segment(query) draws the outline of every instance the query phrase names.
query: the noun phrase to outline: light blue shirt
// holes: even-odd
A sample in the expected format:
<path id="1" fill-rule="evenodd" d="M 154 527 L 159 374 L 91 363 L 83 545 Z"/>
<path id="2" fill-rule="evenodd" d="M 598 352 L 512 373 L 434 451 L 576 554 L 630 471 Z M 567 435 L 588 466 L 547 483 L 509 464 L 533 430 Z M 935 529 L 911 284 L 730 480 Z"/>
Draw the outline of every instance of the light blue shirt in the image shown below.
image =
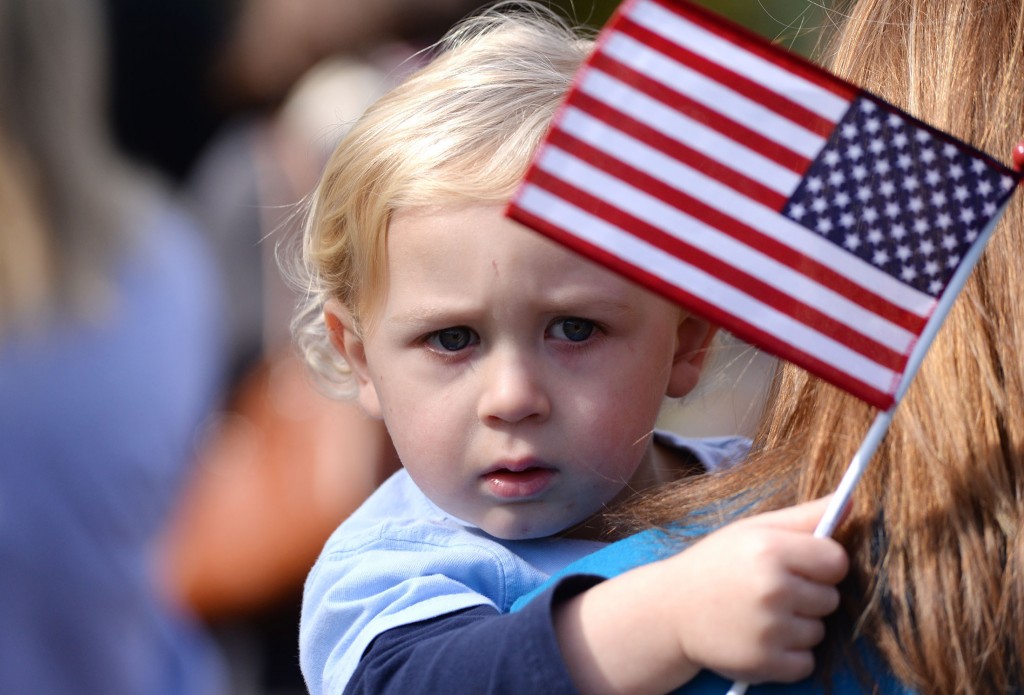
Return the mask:
<path id="1" fill-rule="evenodd" d="M 562 567 L 607 545 L 599 542 L 554 537 L 522 541 L 508 541 L 495 538 L 433 505 L 403 469 L 392 476 L 362 506 L 333 533 L 306 581 L 300 627 L 300 664 L 311 695 L 342 692 L 372 639 L 388 630 L 476 606 L 491 606 L 506 613 L 518 597 L 531 591 Z M 712 471 L 744 456 L 748 441 L 732 437 L 689 441 L 666 433 L 657 433 L 661 444 L 687 449 Z"/>

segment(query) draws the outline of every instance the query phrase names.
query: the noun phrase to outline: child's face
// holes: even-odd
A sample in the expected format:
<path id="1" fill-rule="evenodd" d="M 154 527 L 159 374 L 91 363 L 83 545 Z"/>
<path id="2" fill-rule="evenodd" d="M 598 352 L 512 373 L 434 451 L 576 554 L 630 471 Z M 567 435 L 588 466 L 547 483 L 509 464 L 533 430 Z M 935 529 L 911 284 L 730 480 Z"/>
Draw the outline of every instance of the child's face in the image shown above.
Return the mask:
<path id="1" fill-rule="evenodd" d="M 555 534 L 588 518 L 622 492 L 627 483 L 654 478 L 650 435 L 664 395 L 681 396 L 695 384 L 700 352 L 711 331 L 673 305 L 506 218 L 500 206 L 466 206 L 400 213 L 391 223 L 388 244 L 388 293 L 374 311 L 368 332 L 361 340 L 340 325 L 350 324 L 343 310 L 327 308 L 336 341 L 357 374 L 362 407 L 386 422 L 403 465 L 422 490 L 441 508 L 499 538 L 524 539 Z"/>

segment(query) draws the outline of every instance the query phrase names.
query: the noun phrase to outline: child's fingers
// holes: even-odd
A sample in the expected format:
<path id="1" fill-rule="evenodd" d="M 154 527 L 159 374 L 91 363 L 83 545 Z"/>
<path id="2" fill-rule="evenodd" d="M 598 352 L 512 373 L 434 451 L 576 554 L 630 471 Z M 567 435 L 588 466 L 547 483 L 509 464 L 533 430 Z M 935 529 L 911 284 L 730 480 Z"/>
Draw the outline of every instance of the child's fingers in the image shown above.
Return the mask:
<path id="1" fill-rule="evenodd" d="M 814 668 L 814 656 L 810 649 L 805 650 L 791 650 L 779 654 L 768 668 L 763 676 L 750 679 L 753 683 L 767 681 L 783 683 L 790 683 L 802 680 L 812 675 Z"/>
<path id="2" fill-rule="evenodd" d="M 788 570 L 797 575 L 821 584 L 836 585 L 847 575 L 849 563 L 846 551 L 838 542 L 830 538 L 817 538 L 801 532 L 797 534 L 791 534 L 787 539 L 787 546 L 781 559 Z"/>
<path id="3" fill-rule="evenodd" d="M 824 514 L 831 496 L 831 494 L 817 499 L 782 509 L 764 513 L 750 519 L 760 524 L 792 530 L 812 532 Z"/>
<path id="4" fill-rule="evenodd" d="M 832 584 L 821 583 L 795 577 L 794 581 L 799 583 L 798 589 L 792 592 L 791 609 L 796 615 L 814 619 L 823 617 L 831 614 L 840 606 L 840 591 Z"/>

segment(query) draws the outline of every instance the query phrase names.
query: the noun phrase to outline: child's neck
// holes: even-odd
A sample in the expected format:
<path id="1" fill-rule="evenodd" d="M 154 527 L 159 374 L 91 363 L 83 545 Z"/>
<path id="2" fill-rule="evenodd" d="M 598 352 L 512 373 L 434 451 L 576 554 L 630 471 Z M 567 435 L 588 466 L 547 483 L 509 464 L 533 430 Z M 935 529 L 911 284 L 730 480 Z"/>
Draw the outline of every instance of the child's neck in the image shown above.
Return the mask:
<path id="1" fill-rule="evenodd" d="M 704 472 L 704 468 L 697 459 L 683 450 L 664 447 L 653 441 L 637 472 L 616 498 L 606 505 L 604 510 L 566 531 L 563 536 L 576 539 L 605 541 L 614 528 L 608 517 L 610 513 L 614 513 L 622 504 L 656 486 L 699 474 Z"/>

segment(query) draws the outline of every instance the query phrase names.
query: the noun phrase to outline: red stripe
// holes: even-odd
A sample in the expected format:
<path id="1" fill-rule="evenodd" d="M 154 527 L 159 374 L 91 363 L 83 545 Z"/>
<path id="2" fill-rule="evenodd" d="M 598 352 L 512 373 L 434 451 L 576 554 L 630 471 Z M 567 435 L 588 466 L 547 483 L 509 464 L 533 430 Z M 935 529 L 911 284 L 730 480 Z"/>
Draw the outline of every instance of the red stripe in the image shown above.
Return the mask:
<path id="1" fill-rule="evenodd" d="M 728 117 L 722 113 L 710 109 L 701 103 L 673 90 L 643 74 L 632 69 L 603 54 L 593 56 L 591 68 L 599 70 L 623 82 L 672 109 L 678 111 L 771 160 L 799 174 L 803 174 L 811 162 L 804 156 Z M 579 87 L 569 94 L 569 103 L 573 102 L 581 92 Z M 581 83 L 585 78 L 585 73 L 581 78 Z"/>
<path id="2" fill-rule="evenodd" d="M 717 14 L 690 3 L 677 1 L 651 0 L 651 2 L 701 27 L 706 30 L 742 47 L 746 50 L 843 98 L 852 101 L 861 91 L 858 87 L 839 78 L 807 60 L 772 44 L 763 37 Z M 628 16 L 631 9 L 638 3 L 634 1 L 623 6 L 618 21 Z M 613 27 L 614 22 L 609 24 L 609 28 Z"/>
<path id="3" fill-rule="evenodd" d="M 531 181 L 553 194 L 623 230 L 677 258 L 681 259 L 784 314 L 841 343 L 871 360 L 889 369 L 900 371 L 906 363 L 907 356 L 897 352 L 825 314 L 812 305 L 801 302 L 772 285 L 750 275 L 729 264 L 720 257 L 697 248 L 645 222 L 538 169 L 532 174 Z"/>
<path id="4" fill-rule="evenodd" d="M 620 32 L 633 38 L 681 64 L 691 68 L 726 87 L 760 104 L 787 119 L 823 137 L 827 137 L 834 127 L 835 122 L 765 87 L 760 83 L 725 67 L 624 18 L 615 28 Z"/>
<path id="5" fill-rule="evenodd" d="M 765 332 L 716 306 L 629 263 L 601 248 L 581 239 L 571 232 L 516 206 L 514 202 L 507 213 L 519 222 L 537 230 L 569 248 L 645 286 L 670 300 L 687 307 L 742 339 L 762 347 L 767 351 L 806 369 L 823 379 L 880 409 L 887 409 L 893 405 L 898 379 L 895 379 L 890 391 L 879 390 L 801 350 L 772 334 Z"/>
<path id="6" fill-rule="evenodd" d="M 643 172 L 630 166 L 602 151 L 588 145 L 561 130 L 554 130 L 549 133 L 549 142 L 636 188 L 697 219 L 744 244 L 820 283 L 860 306 L 915 334 L 922 331 L 926 319 L 893 304 L 884 298 L 838 274 L 829 266 L 817 261 L 739 221 L 698 199 L 686 194 Z M 539 169 L 529 173 L 532 181 L 542 173 Z"/>
<path id="7" fill-rule="evenodd" d="M 747 176 L 737 169 L 726 165 L 722 160 L 705 155 L 691 148 L 581 92 L 575 92 L 570 99 L 569 103 L 613 128 L 635 138 L 666 155 L 693 168 L 725 185 L 774 210 L 782 210 L 788 197 Z"/>

